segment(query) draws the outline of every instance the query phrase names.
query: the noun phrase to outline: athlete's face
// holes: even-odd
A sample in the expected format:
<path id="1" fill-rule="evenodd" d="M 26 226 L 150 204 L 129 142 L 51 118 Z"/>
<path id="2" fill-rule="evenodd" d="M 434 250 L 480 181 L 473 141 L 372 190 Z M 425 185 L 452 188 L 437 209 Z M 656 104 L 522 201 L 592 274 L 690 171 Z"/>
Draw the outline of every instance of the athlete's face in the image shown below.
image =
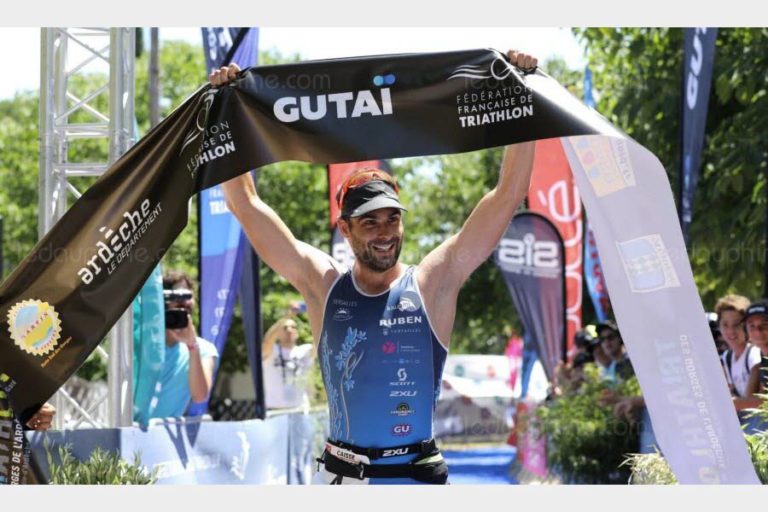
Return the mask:
<path id="1" fill-rule="evenodd" d="M 404 231 L 402 221 L 401 210 L 394 208 L 382 208 L 368 213 L 359 217 L 348 219 L 350 221 L 340 220 L 340 225 L 342 232 L 347 239 L 359 263 L 367 268 L 376 272 L 383 272 L 391 268 L 397 263 L 401 250 Z"/>
<path id="2" fill-rule="evenodd" d="M 728 345 L 732 349 L 739 349 L 745 345 L 747 340 L 742 313 L 734 310 L 722 311 L 718 320 L 718 324 L 723 337 Z"/>

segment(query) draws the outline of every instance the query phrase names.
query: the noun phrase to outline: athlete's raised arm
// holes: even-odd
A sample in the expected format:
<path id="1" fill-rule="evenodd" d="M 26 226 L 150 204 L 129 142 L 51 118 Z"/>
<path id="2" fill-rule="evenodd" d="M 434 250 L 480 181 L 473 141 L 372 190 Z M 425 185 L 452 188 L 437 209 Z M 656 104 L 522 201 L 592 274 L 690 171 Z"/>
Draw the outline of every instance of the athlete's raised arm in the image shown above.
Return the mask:
<path id="1" fill-rule="evenodd" d="M 419 265 L 418 282 L 423 295 L 435 330 L 440 339 L 447 343 L 452 330 L 458 292 L 471 273 L 492 254 L 516 210 L 528 192 L 533 163 L 535 142 L 527 142 L 506 147 L 497 185 L 480 200 L 458 233 L 449 238 L 427 255 Z M 538 61 L 529 55 L 510 50 L 508 55 L 512 64 L 523 69 L 536 67 Z"/>
<path id="2" fill-rule="evenodd" d="M 336 262 L 327 254 L 297 239 L 276 212 L 259 197 L 255 183 L 249 172 L 221 184 L 228 208 L 239 220 L 252 246 L 262 260 L 276 272 L 287 280 L 304 296 L 313 333 L 318 333 L 322 320 L 322 312 L 325 295 L 338 274 Z M 240 69 L 234 64 L 215 71 L 209 77 L 209 81 L 215 86 L 222 86 L 234 78 Z"/>

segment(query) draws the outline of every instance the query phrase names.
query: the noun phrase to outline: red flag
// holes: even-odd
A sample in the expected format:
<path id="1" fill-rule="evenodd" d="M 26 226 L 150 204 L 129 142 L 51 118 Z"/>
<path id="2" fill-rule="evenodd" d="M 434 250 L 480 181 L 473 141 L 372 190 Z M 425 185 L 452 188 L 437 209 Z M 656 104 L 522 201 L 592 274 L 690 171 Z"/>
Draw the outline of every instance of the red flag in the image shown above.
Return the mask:
<path id="1" fill-rule="evenodd" d="M 536 152 L 529 196 L 529 207 L 532 211 L 542 214 L 554 223 L 563 239 L 565 250 L 566 288 L 566 337 L 568 354 L 572 352 L 575 332 L 582 327 L 582 293 L 583 239 L 582 208 L 580 196 L 573 179 L 570 167 L 560 141 L 556 139 L 536 141 Z"/>

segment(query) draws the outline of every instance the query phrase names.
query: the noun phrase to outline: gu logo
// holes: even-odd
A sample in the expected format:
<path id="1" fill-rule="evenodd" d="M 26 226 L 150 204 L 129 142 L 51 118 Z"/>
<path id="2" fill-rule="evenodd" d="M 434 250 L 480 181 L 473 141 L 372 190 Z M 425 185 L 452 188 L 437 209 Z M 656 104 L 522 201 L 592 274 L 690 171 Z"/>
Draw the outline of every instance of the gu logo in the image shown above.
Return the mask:
<path id="1" fill-rule="evenodd" d="M 654 234 L 623 242 L 615 242 L 627 276 L 631 290 L 636 293 L 651 292 L 666 288 L 679 287 L 680 283 L 668 252 L 660 235 Z"/>
<path id="2" fill-rule="evenodd" d="M 392 430 L 393 435 L 398 436 L 404 436 L 409 434 L 411 430 L 411 425 L 409 424 L 398 424 L 393 427 Z"/>

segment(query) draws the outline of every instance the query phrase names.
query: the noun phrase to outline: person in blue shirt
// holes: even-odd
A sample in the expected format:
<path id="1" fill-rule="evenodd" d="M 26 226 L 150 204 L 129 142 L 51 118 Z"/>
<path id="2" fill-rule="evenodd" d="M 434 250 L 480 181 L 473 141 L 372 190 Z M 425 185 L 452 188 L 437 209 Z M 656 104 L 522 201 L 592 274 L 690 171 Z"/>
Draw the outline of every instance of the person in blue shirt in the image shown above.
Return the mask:
<path id="1" fill-rule="evenodd" d="M 459 290 L 471 273 L 491 255 L 528 190 L 534 158 L 535 142 L 507 146 L 497 185 L 480 200 L 461 229 L 428 254 L 417 266 L 405 265 L 399 261 L 404 233 L 398 183 L 386 172 L 376 169 L 366 169 L 347 178 L 336 196 L 341 214 L 337 225 L 355 253 L 353 268 L 345 268 L 326 253 L 296 239 L 274 210 L 261 200 L 249 172 L 222 185 L 228 208 L 236 215 L 256 252 L 271 268 L 292 284 L 304 297 L 328 399 L 330 436 L 319 462 L 318 482 L 333 484 L 446 484 L 448 469 L 433 439 L 433 415 L 451 335 Z M 240 68 L 233 64 L 215 71 L 208 78 L 213 86 L 224 86 L 236 78 Z M 510 63 L 522 69 L 534 69 L 538 61 L 530 55 L 511 50 L 507 54 Z"/>
<path id="2" fill-rule="evenodd" d="M 185 327 L 176 329 L 166 329 L 165 334 L 166 343 L 164 365 L 153 397 L 150 403 L 149 418 L 179 417 L 184 415 L 190 403 L 202 402 L 207 399 L 211 390 L 214 370 L 219 357 L 216 347 L 210 342 L 198 336 L 192 319 L 195 303 L 192 280 L 184 272 L 170 271 L 163 278 L 163 285 L 167 309 L 182 309 L 187 311 L 187 323 Z"/>

